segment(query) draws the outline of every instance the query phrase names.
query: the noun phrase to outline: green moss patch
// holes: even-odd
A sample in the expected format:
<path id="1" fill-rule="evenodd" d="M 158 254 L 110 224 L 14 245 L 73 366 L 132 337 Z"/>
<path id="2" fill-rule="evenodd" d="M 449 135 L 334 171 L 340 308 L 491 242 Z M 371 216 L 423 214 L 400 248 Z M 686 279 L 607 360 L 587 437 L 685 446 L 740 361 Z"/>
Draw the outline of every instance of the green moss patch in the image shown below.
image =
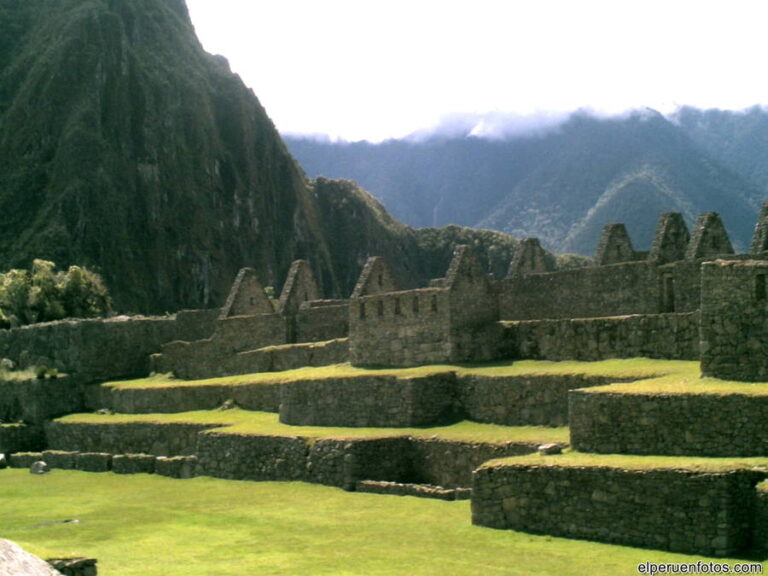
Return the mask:
<path id="1" fill-rule="evenodd" d="M 565 361 L 561 362 L 537 361 L 502 362 L 482 364 L 448 365 L 433 365 L 410 368 L 365 368 L 352 366 L 348 363 L 321 367 L 308 367 L 292 370 L 186 381 L 173 378 L 168 375 L 154 375 L 148 378 L 134 380 L 109 382 L 103 386 L 121 389 L 163 388 L 185 386 L 230 386 L 262 384 L 277 384 L 310 379 L 314 380 L 376 376 L 391 376 L 399 378 L 413 378 L 453 372 L 459 375 L 475 375 L 491 377 L 504 377 L 562 375 L 598 376 L 620 380 L 652 378 L 663 375 L 686 373 L 698 368 L 698 362 L 667 361 L 637 358 L 633 359 L 616 359 L 594 362 Z"/>
<path id="2" fill-rule="evenodd" d="M 137 423 L 217 425 L 216 432 L 243 435 L 291 436 L 313 438 L 360 438 L 410 436 L 464 442 L 502 444 L 513 442 L 526 443 L 568 443 L 568 428 L 528 427 L 511 427 L 471 422 L 462 422 L 447 426 L 424 428 L 353 428 L 331 427 L 293 426 L 280 423 L 277 414 L 234 409 L 225 411 L 203 411 L 168 414 L 117 414 L 113 415 L 87 414 L 70 415 L 56 420 L 63 423 L 96 424 L 128 424 Z"/>
<path id="3" fill-rule="evenodd" d="M 492 460 L 484 464 L 483 467 L 532 466 L 582 468 L 604 468 L 639 471 L 662 470 L 679 470 L 708 473 L 723 472 L 734 470 L 750 470 L 757 469 L 768 472 L 768 458 L 714 458 L 663 456 L 645 456 L 612 454 L 604 455 L 573 452 L 567 452 L 563 454 L 547 456 L 536 454 Z"/>
<path id="4" fill-rule="evenodd" d="M 722 380 L 714 378 L 701 378 L 699 364 L 695 362 L 679 362 L 675 370 L 665 375 L 636 382 L 621 384 L 613 384 L 591 388 L 585 391 L 589 393 L 604 393 L 650 395 L 711 395 L 722 396 L 731 395 L 764 396 L 768 395 L 768 383 L 750 383 Z"/>

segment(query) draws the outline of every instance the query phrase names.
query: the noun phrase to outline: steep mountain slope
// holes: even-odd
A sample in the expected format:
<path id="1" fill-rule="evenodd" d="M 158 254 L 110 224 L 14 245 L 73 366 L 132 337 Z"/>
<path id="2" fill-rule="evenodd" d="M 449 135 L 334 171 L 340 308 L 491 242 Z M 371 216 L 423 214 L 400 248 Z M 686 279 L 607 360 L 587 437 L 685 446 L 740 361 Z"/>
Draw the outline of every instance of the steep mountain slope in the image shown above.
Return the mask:
<path id="1" fill-rule="evenodd" d="M 395 214 L 414 226 L 454 223 L 500 230 L 518 236 L 538 236 L 554 251 L 593 254 L 603 225 L 610 222 L 625 221 L 638 248 L 648 248 L 660 212 L 680 210 L 691 224 L 699 212 L 710 210 L 719 211 L 739 247 L 747 247 L 761 197 L 759 189 L 711 158 L 679 128 L 655 112 L 645 110 L 623 118 L 601 119 L 577 113 L 561 126 L 542 135 L 501 141 L 466 137 L 447 139 L 438 138 L 421 142 L 391 141 L 376 145 L 364 143 L 342 144 L 288 138 L 286 143 L 308 172 L 354 178 L 378 197 Z"/>
<path id="2" fill-rule="evenodd" d="M 405 286 L 421 283 L 429 266 L 444 272 L 448 260 L 436 262 L 431 247 L 421 248 L 419 234 L 388 216 L 382 207 L 360 189 L 343 182 L 309 181 L 287 150 L 257 98 L 230 70 L 225 59 L 205 54 L 197 39 L 183 0 L 1 0 L 0 11 L 0 269 L 29 265 L 33 257 L 52 259 L 62 266 L 75 263 L 100 269 L 120 311 L 154 312 L 220 304 L 240 266 L 255 266 L 263 282 L 280 288 L 292 259 L 309 259 L 328 296 L 347 296 L 366 257 L 379 253 L 393 258 Z M 516 243 L 510 238 L 495 239 L 511 254 Z M 482 245 L 488 235 L 466 231 Z M 451 238 L 452 230 L 437 235 Z"/>
<path id="3" fill-rule="evenodd" d="M 688 136 L 703 148 L 715 159 L 735 172 L 762 191 L 763 195 L 768 196 L 768 164 L 765 159 L 768 155 L 768 112 L 762 107 L 753 107 L 744 111 L 704 110 L 687 107 L 680 109 L 671 119 L 682 128 Z"/>

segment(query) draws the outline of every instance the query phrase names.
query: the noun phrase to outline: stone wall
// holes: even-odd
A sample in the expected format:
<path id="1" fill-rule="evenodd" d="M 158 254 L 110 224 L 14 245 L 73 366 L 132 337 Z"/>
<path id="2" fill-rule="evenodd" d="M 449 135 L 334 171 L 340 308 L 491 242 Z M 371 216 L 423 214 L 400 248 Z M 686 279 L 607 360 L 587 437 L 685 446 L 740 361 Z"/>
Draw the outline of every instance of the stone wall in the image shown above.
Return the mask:
<path id="1" fill-rule="evenodd" d="M 443 362 L 450 356 L 450 325 L 448 308 L 449 302 L 448 294 L 444 289 L 426 288 L 417 290 L 370 295 L 353 300 L 350 309 L 350 361 L 355 365 L 385 365 L 402 366 Z"/>
<path id="2" fill-rule="evenodd" d="M 0 424 L 0 454 L 19 452 L 40 450 L 45 447 L 46 442 L 44 432 L 42 426 L 30 426 L 22 424 Z"/>
<path id="3" fill-rule="evenodd" d="M 719 260 L 702 265 L 701 348 L 702 373 L 707 376 L 728 379 L 750 381 L 768 381 L 768 261 L 727 261 Z"/>
<path id="4" fill-rule="evenodd" d="M 97 576 L 98 572 L 97 567 L 97 560 L 92 558 L 67 558 L 63 559 L 50 559 L 46 560 L 49 564 L 63 576 Z"/>
<path id="5" fill-rule="evenodd" d="M 174 341 L 162 346 L 162 353 L 152 356 L 152 370 L 161 373 L 173 372 L 178 378 L 191 379 L 208 378 L 233 374 L 236 353 L 268 346 L 285 344 L 287 340 L 286 318 L 278 314 L 259 314 L 261 315 L 232 317 L 217 321 L 214 334 L 206 339 L 194 341 Z"/>
<path id="6" fill-rule="evenodd" d="M 239 352 L 228 364 L 229 374 L 248 374 L 258 372 L 269 372 L 289 370 L 312 366 L 325 366 L 347 362 L 349 358 L 348 340 L 343 338 L 322 342 L 314 342 L 267 347 L 251 351 Z"/>
<path id="7" fill-rule="evenodd" d="M 88 391 L 86 403 L 88 408 L 95 410 L 106 408 L 116 412 L 136 414 L 147 413 L 172 413 L 216 409 L 230 399 L 239 407 L 247 410 L 271 412 L 277 412 L 279 408 L 280 383 L 260 383 L 233 385 L 208 385 L 186 386 L 181 381 L 178 386 L 172 386 L 160 388 L 119 388 L 107 386 L 93 387 Z"/>
<path id="8" fill-rule="evenodd" d="M 194 455 L 198 448 L 198 436 L 200 432 L 218 426 L 212 425 L 177 423 L 172 424 L 146 423 L 119 423 L 113 424 L 67 423 L 54 421 L 46 425 L 46 435 L 49 448 L 53 450 L 119 454 L 137 453 L 160 456 Z"/>
<path id="9" fill-rule="evenodd" d="M 411 477 L 407 481 L 453 488 L 472 486 L 472 472 L 484 462 L 493 459 L 532 453 L 536 451 L 537 445 L 533 443 L 494 444 L 462 442 L 433 438 L 414 438 L 411 443 Z"/>
<path id="10" fill-rule="evenodd" d="M 581 538 L 624 545 L 665 549 L 676 552 L 721 556 L 736 554 L 751 544 L 753 491 L 758 475 L 744 471 L 698 473 L 679 469 L 625 470 L 613 468 L 523 464 L 517 465 L 506 462 L 502 464 L 491 463 L 480 468 L 474 475 L 472 502 L 473 524 L 574 538 Z"/>
<path id="11" fill-rule="evenodd" d="M 315 380 L 305 380 L 286 383 L 281 388 L 280 421 L 287 424 L 308 426 L 395 427 L 413 427 L 454 421 L 458 414 L 455 395 L 455 377 L 453 372 L 439 375 L 414 378 L 398 378 L 390 376 L 379 376 Z"/>
<path id="12" fill-rule="evenodd" d="M 593 318 L 504 322 L 506 347 L 512 357 L 519 359 L 572 360 L 594 361 L 612 358 L 642 357 L 687 360 L 694 360 L 699 358 L 699 313 L 641 315 L 605 318 Z"/>
<path id="13" fill-rule="evenodd" d="M 44 365 L 65 373 L 76 374 L 82 382 L 102 381 L 113 379 L 143 376 L 149 373 L 149 356 L 160 349 L 161 345 L 172 340 L 205 338 L 211 334 L 218 310 L 178 312 L 175 316 L 161 317 L 119 317 L 108 319 L 66 320 L 0 331 L 0 356 L 9 358 L 21 367 Z"/>
<path id="14" fill-rule="evenodd" d="M 753 548 L 764 553 L 768 550 L 768 481 L 763 481 L 756 486 L 755 491 L 754 514 Z"/>
<path id="15" fill-rule="evenodd" d="M 500 314 L 501 320 L 517 320 L 594 317 L 633 314 L 654 314 L 659 312 L 660 292 L 657 266 L 647 262 L 631 262 L 611 265 L 535 274 L 512 276 L 501 281 Z"/>
<path id="16" fill-rule="evenodd" d="M 568 424 L 568 390 L 605 384 L 619 381 L 615 378 L 604 378 L 591 376 L 575 375 L 492 377 L 469 375 L 459 377 L 459 401 L 465 418 L 473 421 L 511 426 L 564 426 Z"/>
<path id="17" fill-rule="evenodd" d="M 39 425 L 49 419 L 70 413 L 82 410 L 84 404 L 83 397 L 84 388 L 78 379 L 73 377 L 57 377 L 59 378 L 0 381 L 0 422 L 14 422 L 19 421 Z"/>
<path id="18" fill-rule="evenodd" d="M 349 301 L 335 300 L 322 300 L 303 303 L 295 317 L 295 342 L 299 343 L 306 342 L 319 342 L 348 337 L 349 330 Z"/>
<path id="19" fill-rule="evenodd" d="M 570 430 L 572 447 L 583 452 L 706 456 L 768 456 L 768 431 L 764 424 L 768 419 L 768 396 L 698 394 L 664 394 L 610 393 L 591 390 L 575 390 L 570 392 Z"/>

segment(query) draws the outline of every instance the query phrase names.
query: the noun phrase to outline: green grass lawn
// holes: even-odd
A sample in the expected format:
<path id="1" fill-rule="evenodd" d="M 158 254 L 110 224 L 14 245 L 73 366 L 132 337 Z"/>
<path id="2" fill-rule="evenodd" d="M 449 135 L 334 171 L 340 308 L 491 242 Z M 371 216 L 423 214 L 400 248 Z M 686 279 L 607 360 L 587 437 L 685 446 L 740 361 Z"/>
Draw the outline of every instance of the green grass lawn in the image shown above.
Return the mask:
<path id="1" fill-rule="evenodd" d="M 230 386 L 261 384 L 277 384 L 306 379 L 321 379 L 372 376 L 395 376 L 401 378 L 408 378 L 452 372 L 462 375 L 480 375 L 492 377 L 518 376 L 569 375 L 600 376 L 620 380 L 649 378 L 688 372 L 698 369 L 699 363 L 635 358 L 631 359 L 615 359 L 596 362 L 566 361 L 510 361 L 482 364 L 452 365 L 432 365 L 409 368 L 368 368 L 354 367 L 347 363 L 320 367 L 308 367 L 280 372 L 272 372 L 185 381 L 176 379 L 166 374 L 159 374 L 136 380 L 110 382 L 102 385 L 120 389 L 164 388 L 183 386 Z"/>
<path id="2" fill-rule="evenodd" d="M 80 555 L 99 559 L 99 573 L 108 576 L 272 576 L 375 575 L 407 576 L 550 575 L 564 576 L 636 574 L 639 562 L 692 562 L 711 559 L 471 526 L 468 501 L 450 502 L 404 497 L 348 493 L 332 488 L 300 483 L 254 483 L 201 478 L 182 481 L 147 475 L 128 476 L 61 471 L 38 477 L 19 470 L 0 471 L 0 500 L 3 504 L 0 536 L 15 541 L 31 551 L 45 557 Z M 79 523 L 49 524 L 75 518 Z"/>
<path id="3" fill-rule="evenodd" d="M 513 427 L 464 421 L 453 425 L 424 428 L 357 428 L 293 426 L 280 423 L 278 414 L 234 409 L 225 411 L 202 411 L 165 414 L 120 414 L 106 415 L 89 413 L 69 415 L 57 420 L 66 423 L 111 424 L 152 422 L 172 424 L 177 423 L 219 424 L 223 427 L 216 431 L 234 434 L 292 436 L 315 438 L 353 438 L 405 436 L 432 437 L 449 440 L 501 444 L 512 442 L 538 443 L 565 442 L 569 441 L 568 428 L 530 427 Z"/>
<path id="4" fill-rule="evenodd" d="M 536 453 L 527 455 L 497 459 L 486 462 L 482 467 L 501 467 L 509 465 L 521 466 L 610 468 L 624 470 L 689 470 L 699 472 L 720 472 L 741 469 L 767 471 L 768 467 L 768 457 L 740 457 L 720 458 L 641 455 L 603 454 L 583 453 L 567 450 L 564 454 L 547 456 Z"/>

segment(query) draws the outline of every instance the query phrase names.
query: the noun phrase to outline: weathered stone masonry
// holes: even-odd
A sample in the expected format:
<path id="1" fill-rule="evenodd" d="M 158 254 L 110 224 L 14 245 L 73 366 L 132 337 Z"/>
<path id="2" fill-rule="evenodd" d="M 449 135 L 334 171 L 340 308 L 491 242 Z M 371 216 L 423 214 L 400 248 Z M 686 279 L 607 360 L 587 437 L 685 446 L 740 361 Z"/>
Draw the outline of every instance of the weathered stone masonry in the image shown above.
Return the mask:
<path id="1" fill-rule="evenodd" d="M 676 469 L 640 470 L 598 467 L 558 466 L 556 460 L 537 466 L 525 457 L 519 466 L 511 460 L 483 465 L 474 475 L 472 504 L 473 524 L 643 547 L 667 549 L 676 552 L 723 556 L 735 554 L 748 548 L 752 540 L 754 485 L 766 474 L 750 471 L 704 472 Z"/>

